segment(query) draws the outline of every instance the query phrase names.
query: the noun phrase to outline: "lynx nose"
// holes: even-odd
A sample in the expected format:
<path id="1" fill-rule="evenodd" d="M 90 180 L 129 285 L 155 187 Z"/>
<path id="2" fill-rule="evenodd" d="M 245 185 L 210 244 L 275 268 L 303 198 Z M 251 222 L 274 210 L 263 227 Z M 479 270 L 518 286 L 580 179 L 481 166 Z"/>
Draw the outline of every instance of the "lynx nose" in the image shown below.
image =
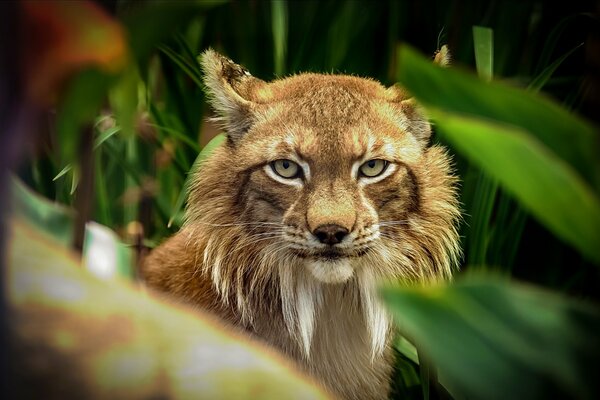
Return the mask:
<path id="1" fill-rule="evenodd" d="M 334 224 L 326 224 L 318 227 L 312 232 L 322 244 L 334 245 L 340 243 L 343 239 L 348 233 L 347 229 L 341 226 Z"/>

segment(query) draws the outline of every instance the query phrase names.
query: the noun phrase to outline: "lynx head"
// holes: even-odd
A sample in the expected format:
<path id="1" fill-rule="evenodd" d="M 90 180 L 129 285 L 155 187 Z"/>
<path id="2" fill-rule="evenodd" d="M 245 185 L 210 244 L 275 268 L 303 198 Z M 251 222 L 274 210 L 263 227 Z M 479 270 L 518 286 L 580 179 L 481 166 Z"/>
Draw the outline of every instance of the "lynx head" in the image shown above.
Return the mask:
<path id="1" fill-rule="evenodd" d="M 459 252 L 456 223 L 459 216 L 454 178 L 451 172 L 449 158 L 442 147 L 429 145 L 431 128 L 417 105 L 398 87 L 385 88 L 373 80 L 343 75 L 302 74 L 267 83 L 254 77 L 245 69 L 209 49 L 201 58 L 209 98 L 227 135 L 228 141 L 213 154 L 194 178 L 187 211 L 187 226 L 191 228 L 190 241 L 207 243 L 203 246 L 204 267 L 226 301 L 235 300 L 246 319 L 252 320 L 256 308 L 278 296 L 288 327 L 297 333 L 308 353 L 313 324 L 322 300 L 322 287 L 343 286 L 354 296 L 368 321 L 374 348 L 380 348 L 388 325 L 375 300 L 374 285 L 378 279 L 397 279 L 421 282 L 449 278 Z"/>

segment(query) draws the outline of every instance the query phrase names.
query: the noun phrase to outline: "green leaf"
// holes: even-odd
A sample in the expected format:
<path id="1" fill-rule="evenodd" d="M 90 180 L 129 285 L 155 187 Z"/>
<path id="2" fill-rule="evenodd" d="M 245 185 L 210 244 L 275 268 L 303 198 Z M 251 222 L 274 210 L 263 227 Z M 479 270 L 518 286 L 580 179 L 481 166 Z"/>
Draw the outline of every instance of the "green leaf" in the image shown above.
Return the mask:
<path id="1" fill-rule="evenodd" d="M 496 399 L 519 398 L 555 398 L 567 395 L 571 398 L 597 398 L 600 394 L 595 373 L 600 350 L 597 339 L 600 332 L 600 314 L 596 307 L 573 301 L 565 297 L 530 286 L 510 282 L 497 277 L 479 274 L 468 276 L 449 286 L 417 287 L 389 287 L 382 290 L 383 297 L 390 309 L 401 332 L 409 337 L 422 352 L 436 365 L 444 379 L 444 385 L 454 397 Z"/>
<path id="2" fill-rule="evenodd" d="M 477 26 L 473 26 L 474 49 L 477 72 L 480 77 L 489 82 L 493 76 L 493 29 Z"/>
<path id="3" fill-rule="evenodd" d="M 403 46 L 399 49 L 397 75 L 399 82 L 417 98 L 425 107 L 434 107 L 446 111 L 477 116 L 518 126 L 528 131 L 571 165 L 596 188 L 600 188 L 600 137 L 592 126 L 545 97 L 497 82 L 484 82 L 470 74 L 460 71 L 456 68 L 441 68 L 434 65 L 407 46 Z"/>
<path id="4" fill-rule="evenodd" d="M 100 133 L 94 142 L 94 150 L 95 150 L 99 147 L 107 140 L 111 137 L 113 136 L 120 131 L 121 131 L 121 127 L 117 126 L 109 128 L 108 129 Z"/>
<path id="5" fill-rule="evenodd" d="M 600 265 L 600 201 L 588 184 L 567 164 L 547 149 L 544 145 L 521 129 L 482 119 L 452 114 L 435 109 L 430 109 L 438 130 L 456 149 L 496 180 L 509 192 L 519 200 L 536 218 L 558 236 L 576 248 L 588 258 Z"/>
<path id="6" fill-rule="evenodd" d="M 57 203 L 52 202 L 35 193 L 27 187 L 16 177 L 12 176 L 10 188 L 12 202 L 13 214 L 29 223 L 53 238 L 66 247 L 71 246 L 73 239 L 73 234 L 75 214 L 73 210 Z"/>
<path id="7" fill-rule="evenodd" d="M 55 181 L 59 179 L 73 169 L 73 165 L 72 164 L 68 164 L 51 180 Z"/>
<path id="8" fill-rule="evenodd" d="M 271 21 L 274 45 L 274 57 L 275 71 L 276 75 L 281 76 L 285 71 L 285 64 L 287 45 L 288 17 L 287 4 L 286 0 L 271 0 Z"/>
<path id="9" fill-rule="evenodd" d="M 194 162 L 191 170 L 195 171 L 201 167 L 202 162 L 204 162 L 211 153 L 226 140 L 226 134 L 221 133 L 209 141 L 199 154 Z M 175 219 L 180 213 L 188 194 L 190 182 L 190 177 L 188 176 L 185 181 L 182 189 L 173 208 L 173 211 L 167 225 L 170 228 Z"/>
<path id="10" fill-rule="evenodd" d="M 115 115 L 116 120 L 121 129 L 122 134 L 126 137 L 131 137 L 136 134 L 135 127 L 136 114 L 138 107 L 138 87 L 140 80 L 136 67 L 130 64 L 125 71 L 111 88 L 108 94 L 111 108 Z"/>
<path id="11" fill-rule="evenodd" d="M 468 250 L 468 260 L 470 265 L 477 266 L 482 266 L 486 264 L 488 249 L 490 246 L 490 224 L 498 187 L 498 183 L 487 174 L 477 171 L 479 175 L 475 191 L 475 197 L 476 201 L 471 211 L 471 218 L 469 222 L 471 229 L 468 238 L 469 245 Z M 493 30 L 484 27 L 474 26 L 473 28 L 474 50 L 478 75 L 484 80 L 489 81 L 493 79 L 493 55 L 494 51 L 493 40 Z"/>

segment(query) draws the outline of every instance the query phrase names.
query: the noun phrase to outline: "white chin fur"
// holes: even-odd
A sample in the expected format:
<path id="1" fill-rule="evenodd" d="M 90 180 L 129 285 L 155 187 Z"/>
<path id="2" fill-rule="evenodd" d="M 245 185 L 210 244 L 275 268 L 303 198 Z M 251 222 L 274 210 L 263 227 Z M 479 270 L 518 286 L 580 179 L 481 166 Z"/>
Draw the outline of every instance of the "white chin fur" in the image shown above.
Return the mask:
<path id="1" fill-rule="evenodd" d="M 354 272 L 349 260 L 340 259 L 342 260 L 321 261 L 323 260 L 310 260 L 306 262 L 306 267 L 317 280 L 324 283 L 341 283 L 345 282 L 351 278 Z"/>

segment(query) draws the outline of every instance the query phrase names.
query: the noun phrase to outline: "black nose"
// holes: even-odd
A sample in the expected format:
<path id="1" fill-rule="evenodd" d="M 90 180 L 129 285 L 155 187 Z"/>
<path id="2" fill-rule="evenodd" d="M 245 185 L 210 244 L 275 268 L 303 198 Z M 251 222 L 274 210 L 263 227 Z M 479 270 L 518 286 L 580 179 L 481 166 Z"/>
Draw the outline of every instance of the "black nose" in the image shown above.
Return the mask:
<path id="1" fill-rule="evenodd" d="M 331 245 L 339 244 L 348 233 L 347 229 L 335 224 L 325 224 L 327 225 L 322 225 L 316 228 L 313 233 L 321 243 Z"/>

